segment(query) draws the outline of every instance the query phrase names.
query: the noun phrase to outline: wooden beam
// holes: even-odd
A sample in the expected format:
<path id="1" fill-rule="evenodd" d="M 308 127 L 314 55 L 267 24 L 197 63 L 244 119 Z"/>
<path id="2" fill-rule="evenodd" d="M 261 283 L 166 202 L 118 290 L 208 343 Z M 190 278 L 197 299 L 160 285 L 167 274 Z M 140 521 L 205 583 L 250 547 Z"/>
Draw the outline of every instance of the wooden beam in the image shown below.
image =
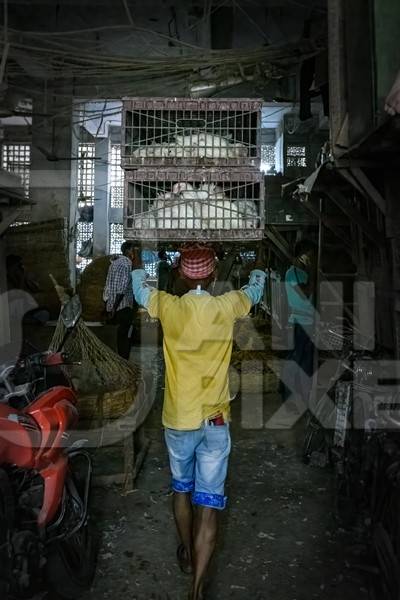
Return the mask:
<path id="1" fill-rule="evenodd" d="M 265 230 L 265 235 L 273 244 L 283 256 L 283 257 L 287 259 L 291 262 L 293 261 L 293 257 L 290 251 L 289 246 L 287 242 L 284 237 L 280 234 L 276 227 L 272 226 L 273 225 L 268 225 Z"/>
<path id="2" fill-rule="evenodd" d="M 374 73 L 373 56 L 372 7 L 372 0 L 346 0 L 343 5 L 345 38 L 345 57 L 346 67 L 342 74 L 346 82 L 349 143 L 353 145 L 362 139 L 365 134 L 374 128 L 374 114 L 375 106 L 373 77 Z"/>

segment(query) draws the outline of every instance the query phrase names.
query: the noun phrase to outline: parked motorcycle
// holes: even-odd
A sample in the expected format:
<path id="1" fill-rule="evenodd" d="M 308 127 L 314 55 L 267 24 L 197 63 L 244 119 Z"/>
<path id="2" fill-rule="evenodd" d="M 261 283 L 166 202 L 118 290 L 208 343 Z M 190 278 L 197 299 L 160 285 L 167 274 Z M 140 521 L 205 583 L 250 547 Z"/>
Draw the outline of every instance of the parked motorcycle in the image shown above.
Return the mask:
<path id="1" fill-rule="evenodd" d="M 29 598 L 40 591 L 48 589 L 52 598 L 74 600 L 90 587 L 94 576 L 96 555 L 93 539 L 89 529 L 88 507 L 92 467 L 89 454 L 83 450 L 79 441 L 69 446 L 70 432 L 78 422 L 77 397 L 71 384 L 61 368 L 67 361 L 60 348 L 57 352 L 39 353 L 27 357 L 15 365 L 0 365 L 0 598 Z M 80 317 L 80 302 L 75 296 L 63 307 L 62 317 L 70 335 Z"/>

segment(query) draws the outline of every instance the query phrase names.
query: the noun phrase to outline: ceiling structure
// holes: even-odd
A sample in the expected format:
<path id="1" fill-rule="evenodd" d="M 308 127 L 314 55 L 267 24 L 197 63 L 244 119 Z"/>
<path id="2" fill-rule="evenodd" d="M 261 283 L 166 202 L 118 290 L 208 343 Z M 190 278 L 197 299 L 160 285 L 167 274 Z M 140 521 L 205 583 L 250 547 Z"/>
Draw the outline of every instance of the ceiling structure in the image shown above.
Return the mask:
<path id="1" fill-rule="evenodd" d="M 119 98 L 124 95 L 203 96 L 261 96 L 271 101 L 275 95 L 288 94 L 287 80 L 295 74 L 302 59 L 319 52 L 325 44 L 324 38 L 303 39 L 304 23 L 310 18 L 317 22 L 325 20 L 325 0 L 148 0 L 144 2 L 137 0 L 3 0 L 3 34 L 0 41 L 2 56 L 0 79 L 4 105 L 15 107 L 16 99 L 41 97 L 50 92 L 68 103 L 71 98 Z"/>

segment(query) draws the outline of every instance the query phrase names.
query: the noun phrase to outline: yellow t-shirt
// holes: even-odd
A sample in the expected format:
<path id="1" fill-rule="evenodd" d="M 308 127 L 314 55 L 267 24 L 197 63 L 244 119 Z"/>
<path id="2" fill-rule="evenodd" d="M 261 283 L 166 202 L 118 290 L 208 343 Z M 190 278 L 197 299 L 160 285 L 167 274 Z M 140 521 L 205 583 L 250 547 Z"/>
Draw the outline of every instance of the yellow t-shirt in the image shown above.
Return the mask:
<path id="1" fill-rule="evenodd" d="M 230 402 L 228 376 L 232 350 L 234 321 L 247 315 L 251 308 L 251 301 L 243 291 L 232 291 L 218 297 L 203 293 L 188 293 L 181 297 L 173 296 L 165 292 L 153 291 L 150 296 L 147 308 L 151 317 L 160 319 L 164 335 L 164 356 L 166 368 L 165 391 L 163 413 L 163 426 L 179 430 L 191 430 L 199 428 L 203 420 L 221 413 L 228 419 Z"/>

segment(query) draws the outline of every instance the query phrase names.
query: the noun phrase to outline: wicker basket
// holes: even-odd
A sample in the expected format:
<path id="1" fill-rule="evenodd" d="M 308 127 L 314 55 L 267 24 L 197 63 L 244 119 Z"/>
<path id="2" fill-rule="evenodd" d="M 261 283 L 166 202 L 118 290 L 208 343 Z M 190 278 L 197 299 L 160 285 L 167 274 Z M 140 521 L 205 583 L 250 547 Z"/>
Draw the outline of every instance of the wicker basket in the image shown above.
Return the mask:
<path id="1" fill-rule="evenodd" d="M 95 419 L 99 418 L 99 406 L 101 395 L 95 394 L 78 394 L 78 408 L 80 422 L 81 421 L 89 422 Z"/>
<path id="2" fill-rule="evenodd" d="M 102 396 L 101 405 L 102 415 L 104 419 L 110 420 L 122 417 L 128 413 L 134 404 L 136 397 L 136 390 L 130 389 L 125 389 L 112 392 L 107 392 Z"/>
<path id="3" fill-rule="evenodd" d="M 110 256 L 102 256 L 94 259 L 83 271 L 78 291 L 82 305 L 82 315 L 85 320 L 90 321 L 97 321 L 102 320 L 104 310 L 103 293 L 111 258 Z"/>
<path id="4" fill-rule="evenodd" d="M 127 414 L 132 407 L 136 399 L 137 394 L 137 390 L 133 389 L 124 389 L 108 392 L 100 392 L 97 394 L 87 394 L 79 395 L 78 402 L 78 408 L 80 420 L 85 422 L 113 420 L 120 418 Z"/>

